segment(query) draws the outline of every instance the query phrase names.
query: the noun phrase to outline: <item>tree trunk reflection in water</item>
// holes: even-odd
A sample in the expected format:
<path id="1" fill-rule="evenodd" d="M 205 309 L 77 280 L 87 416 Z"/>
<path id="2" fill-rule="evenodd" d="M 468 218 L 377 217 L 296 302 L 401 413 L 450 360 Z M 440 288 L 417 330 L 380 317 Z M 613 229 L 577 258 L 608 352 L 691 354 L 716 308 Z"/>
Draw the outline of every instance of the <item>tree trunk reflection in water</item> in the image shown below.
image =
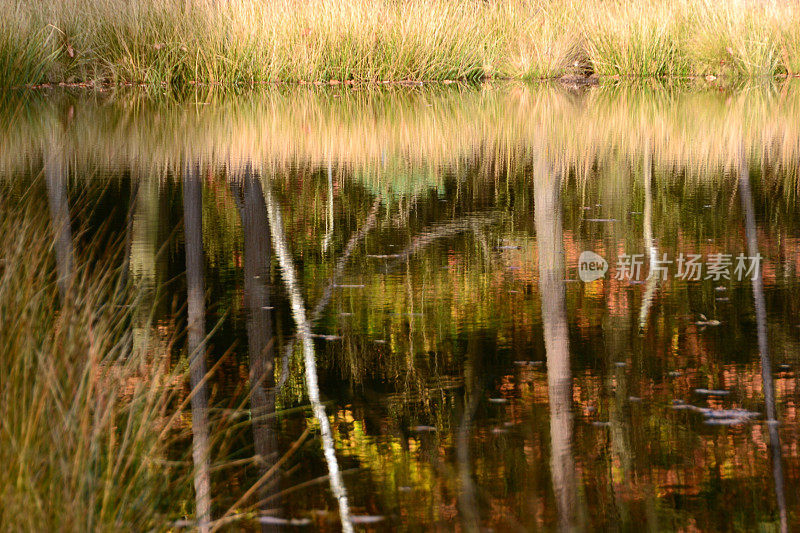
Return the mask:
<path id="1" fill-rule="evenodd" d="M 378 211 L 383 199 L 378 195 L 374 201 L 368 216 L 363 225 L 350 239 L 347 243 L 340 258 L 336 262 L 333 273 L 319 300 L 311 313 L 309 328 L 317 321 L 329 303 L 335 287 L 356 247 L 364 238 L 376 223 Z M 281 374 L 277 389 L 281 389 L 285 384 L 289 376 L 290 359 L 295 347 L 296 339 L 291 339 L 286 345 L 281 366 Z"/>
<path id="2" fill-rule="evenodd" d="M 183 190 L 186 272 L 188 308 L 188 349 L 190 364 L 190 372 L 193 446 L 194 482 L 196 500 L 198 527 L 201 532 L 208 531 L 211 513 L 209 461 L 208 386 L 202 381 L 206 374 L 206 355 L 204 264 L 204 258 L 202 228 L 202 184 L 200 180 L 199 164 L 186 162 L 183 175 Z"/>
<path id="3" fill-rule="evenodd" d="M 323 450 L 328 470 L 331 489 L 338 503 L 342 528 L 345 533 L 353 532 L 353 526 L 350 517 L 349 502 L 336 457 L 331 426 L 320 398 L 316 367 L 316 360 L 310 326 L 291 255 L 283 232 L 282 219 L 279 208 L 273 196 L 268 178 L 264 183 L 264 196 L 266 203 L 273 246 L 278 259 L 289 297 L 294 320 L 296 324 L 297 334 L 301 342 L 303 350 L 307 391 L 314 415 L 320 425 Z"/>
<path id="4" fill-rule="evenodd" d="M 73 248 L 70 217 L 67 190 L 67 162 L 60 142 L 56 140 L 45 154 L 44 170 L 52 227 L 54 232 L 57 274 L 57 283 L 63 300 L 66 296 L 72 275 L 73 261 Z"/>
<path id="5" fill-rule="evenodd" d="M 644 334 L 646 327 L 650 309 L 652 305 L 658 285 L 659 280 L 658 275 L 654 275 L 653 268 L 656 264 L 658 260 L 658 251 L 652 229 L 652 161 L 650 148 L 648 144 L 645 150 L 645 156 L 643 166 L 644 194 L 643 229 L 645 245 L 648 257 L 650 273 L 646 281 L 646 287 L 642 302 L 639 318 L 639 332 Z"/>
<path id="6" fill-rule="evenodd" d="M 565 267 L 562 237 L 561 192 L 561 176 L 541 157 L 535 164 L 534 175 L 534 213 L 539 266 L 539 279 L 543 328 L 546 352 L 550 414 L 551 444 L 551 474 L 559 518 L 559 526 L 562 531 L 570 531 L 578 527 L 576 470 L 571 448 L 573 427 L 572 402 L 572 390 L 565 287 Z"/>
<path id="7" fill-rule="evenodd" d="M 612 443 L 619 462 L 622 466 L 621 471 L 624 475 L 624 483 L 629 486 L 642 481 L 633 474 L 637 469 L 633 461 L 642 459 L 632 452 L 638 447 L 633 442 L 634 434 L 629 405 L 631 392 L 629 385 L 635 387 L 642 386 L 635 378 L 629 383 L 628 370 L 624 367 L 618 367 L 614 376 L 616 401 L 611 416 L 611 427 Z M 660 275 L 653 275 L 653 267 L 657 264 L 659 252 L 656 239 L 653 234 L 653 174 L 652 147 L 649 141 L 645 148 L 642 172 L 644 187 L 643 225 L 644 246 L 647 252 L 650 272 L 647 279 L 638 320 L 638 353 L 647 353 L 643 346 L 651 309 L 659 287 Z M 659 531 L 659 517 L 656 511 L 656 499 L 650 495 L 645 501 L 646 525 L 648 531 Z M 628 520 L 627 527 L 631 528 L 630 522 L 631 516 L 629 503 L 615 490 L 615 496 L 620 512 L 620 521 Z M 620 332 L 612 332 L 615 338 L 619 338 Z M 614 347 L 617 354 L 622 352 Z"/>
<path id="8" fill-rule="evenodd" d="M 772 459 L 774 485 L 779 513 L 781 533 L 789 532 L 783 479 L 781 445 L 778 430 L 778 423 L 775 405 L 774 388 L 768 338 L 766 308 L 760 262 L 759 270 L 753 274 L 752 284 L 757 326 L 757 333 L 764 393 Z M 739 172 L 739 191 L 745 219 L 745 228 L 748 252 L 749 257 L 756 257 L 759 253 L 756 223 L 749 177 L 749 170 L 743 146 L 739 152 L 738 160 Z"/>
<path id="9" fill-rule="evenodd" d="M 333 187 L 333 176 L 332 161 L 329 159 L 327 170 L 328 192 L 328 200 L 326 220 L 326 232 L 322 244 L 323 252 L 326 254 L 331 244 L 334 231 L 334 210 Z"/>
<path id="10" fill-rule="evenodd" d="M 480 378 L 480 358 L 482 353 L 479 341 L 474 333 L 468 342 L 464 381 L 464 409 L 455 439 L 456 456 L 460 489 L 458 500 L 459 510 L 462 526 L 466 532 L 475 532 L 480 531 L 480 516 L 476 491 L 471 465 L 472 461 L 470 451 L 470 433 L 480 398 L 483 393 L 483 389 Z"/>
<path id="11" fill-rule="evenodd" d="M 277 447 L 275 428 L 274 336 L 270 298 L 269 276 L 271 257 L 270 230 L 267 219 L 267 210 L 261 185 L 249 164 L 245 169 L 241 182 L 233 181 L 231 187 L 237 199 L 241 199 L 240 208 L 241 223 L 244 236 L 244 298 L 247 311 L 247 330 L 249 361 L 250 403 L 255 452 L 259 460 L 260 477 L 264 475 L 275 462 Z M 274 483 L 262 485 L 259 489 L 259 501 L 263 501 L 279 490 Z M 275 531 L 278 527 L 268 524 L 262 524 L 261 531 Z"/>
<path id="12" fill-rule="evenodd" d="M 135 194 L 130 216 L 131 234 L 129 238 L 130 248 L 128 259 L 128 267 L 133 282 L 138 294 L 137 303 L 132 326 L 133 333 L 132 344 L 134 351 L 148 346 L 151 327 L 151 321 L 156 303 L 156 293 L 158 282 L 158 272 L 160 213 L 160 192 L 158 177 L 151 173 L 139 175 L 134 184 Z"/>

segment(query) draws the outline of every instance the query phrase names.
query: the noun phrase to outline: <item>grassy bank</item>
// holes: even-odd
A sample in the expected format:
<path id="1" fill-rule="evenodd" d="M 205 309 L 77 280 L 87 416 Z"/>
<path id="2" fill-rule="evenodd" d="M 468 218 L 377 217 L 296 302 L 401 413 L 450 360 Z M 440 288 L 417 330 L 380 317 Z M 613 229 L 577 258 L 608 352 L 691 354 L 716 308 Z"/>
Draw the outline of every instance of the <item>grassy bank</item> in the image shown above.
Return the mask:
<path id="1" fill-rule="evenodd" d="M 251 0 L 66 0 L 59 2 L 0 1 L 0 79 L 7 85 L 70 81 L 169 83 L 201 82 L 438 80 L 487 77 L 548 78 L 592 72 L 605 76 L 709 76 L 753 77 L 800 73 L 800 4 L 795 0 L 787 2 L 684 0 L 669 3 L 656 0 L 512 0 L 500 2 L 475 0 L 278 0 L 271 3 Z"/>

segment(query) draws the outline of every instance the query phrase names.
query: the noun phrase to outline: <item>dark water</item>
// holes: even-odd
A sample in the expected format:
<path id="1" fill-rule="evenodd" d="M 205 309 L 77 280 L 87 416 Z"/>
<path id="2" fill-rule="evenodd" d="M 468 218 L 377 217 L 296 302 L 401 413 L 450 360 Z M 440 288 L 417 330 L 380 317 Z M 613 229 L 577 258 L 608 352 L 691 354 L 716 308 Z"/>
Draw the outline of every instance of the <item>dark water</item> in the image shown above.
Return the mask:
<path id="1" fill-rule="evenodd" d="M 800 87 L 747 87 L 728 92 L 692 89 L 603 87 L 577 93 L 554 87 L 502 85 L 437 89 L 271 91 L 241 96 L 52 93 L 11 99 L 4 112 L 0 164 L 3 183 L 30 183 L 28 194 L 47 196 L 52 221 L 68 218 L 70 231 L 55 231 L 53 251 L 60 274 L 69 276 L 69 257 L 92 240 L 92 228 L 107 228 L 125 247 L 123 270 L 144 293 L 156 327 L 194 326 L 172 358 L 206 350 L 211 410 L 242 406 L 248 431 L 210 436 L 213 460 L 234 465 L 211 471 L 212 516 L 219 517 L 280 457 L 292 451 L 268 484 L 247 501 L 284 528 L 338 530 L 344 500 L 358 529 L 501 531 L 556 530 L 789 530 L 799 527 L 800 439 L 797 414 L 800 334 L 800 220 Z M 608 272 L 596 282 L 580 281 L 579 255 L 592 250 L 608 262 Z M 314 415 L 325 408 L 340 477 L 332 474 L 322 451 L 326 429 Z M 703 263 L 699 279 L 678 276 L 680 255 Z M 315 363 L 321 407 L 310 408 L 309 355 Z M 762 257 L 756 271 L 737 274 L 737 255 Z M 634 255 L 642 271 L 629 277 L 617 260 Z M 302 314 L 310 322 L 310 343 L 295 342 Z M 647 275 L 665 255 L 669 263 L 664 279 Z M 256 454 L 266 457 L 262 466 L 234 463 Z M 292 446 L 307 427 L 312 431 L 295 452 Z M 229 527 L 258 527 L 252 519 Z M 149 326 L 131 324 L 143 338 Z"/>

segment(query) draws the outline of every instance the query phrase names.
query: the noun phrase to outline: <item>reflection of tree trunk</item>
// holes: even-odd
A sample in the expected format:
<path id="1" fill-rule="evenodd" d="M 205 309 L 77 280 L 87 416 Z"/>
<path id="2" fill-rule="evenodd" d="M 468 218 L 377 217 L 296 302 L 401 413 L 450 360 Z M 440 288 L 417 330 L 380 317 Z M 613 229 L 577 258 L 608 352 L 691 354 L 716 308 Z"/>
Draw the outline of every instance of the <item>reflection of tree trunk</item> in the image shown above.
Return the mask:
<path id="1" fill-rule="evenodd" d="M 199 165 L 186 162 L 183 179 L 185 246 L 188 311 L 188 348 L 190 363 L 190 381 L 193 395 L 191 400 L 192 414 L 194 481 L 199 529 L 208 532 L 211 510 L 209 462 L 208 395 L 207 385 L 201 382 L 206 374 L 205 309 L 204 266 L 202 228 L 202 187 L 199 174 Z"/>
<path id="2" fill-rule="evenodd" d="M 630 428 L 631 424 L 629 412 L 623 408 L 629 397 L 626 369 L 617 367 L 616 376 L 615 402 L 610 417 L 612 446 L 622 467 L 621 470 L 625 477 L 623 481 L 628 487 L 633 481 L 631 474 L 634 470 Z M 644 194 L 643 227 L 644 244 L 647 252 L 651 271 L 658 258 L 658 250 L 653 236 L 652 207 L 653 201 L 652 148 L 649 142 L 646 147 L 643 165 Z M 644 334 L 647 326 L 650 311 L 659 283 L 659 277 L 651 276 L 646 281 L 646 286 L 639 315 L 638 331 L 640 335 Z M 615 500 L 623 527 L 630 527 L 631 516 L 627 498 L 620 498 L 618 491 L 614 490 Z M 646 502 L 648 531 L 658 531 L 658 515 L 655 509 L 655 501 L 651 496 Z M 613 353 L 620 353 L 619 349 L 612 344 Z M 614 330 L 612 325 L 607 331 L 613 334 Z M 618 334 L 613 337 L 617 342 Z"/>
<path id="3" fill-rule="evenodd" d="M 551 435 L 551 473 L 559 516 L 560 530 L 574 530 L 578 523 L 576 511 L 577 493 L 576 470 L 571 448 L 572 430 L 572 389 L 565 289 L 565 267 L 563 250 L 560 187 L 560 174 L 554 172 L 543 159 L 536 162 L 534 178 L 534 211 L 539 263 L 539 278 L 542 314 L 547 364 Z"/>
<path id="4" fill-rule="evenodd" d="M 136 191 L 131 224 L 130 249 L 128 264 L 132 279 L 139 294 L 133 325 L 133 344 L 134 350 L 147 345 L 150 328 L 150 318 L 153 314 L 157 281 L 157 269 L 159 218 L 159 183 L 151 173 L 140 177 L 135 183 Z"/>
<path id="5" fill-rule="evenodd" d="M 333 187 L 333 180 L 332 161 L 328 160 L 327 174 L 328 182 L 328 200 L 326 224 L 326 232 L 322 242 L 323 252 L 327 252 L 328 249 L 332 240 L 334 229 L 334 210 Z"/>
<path id="6" fill-rule="evenodd" d="M 286 284 L 298 336 L 302 344 L 304 357 L 305 375 L 308 395 L 315 417 L 320 425 L 323 449 L 328 469 L 331 489 L 338 503 L 342 528 L 345 533 L 353 532 L 348 499 L 336 456 L 331 427 L 323 405 L 320 400 L 314 348 L 310 327 L 292 259 L 283 231 L 282 220 L 279 207 L 274 200 L 268 179 L 263 188 L 272 236 L 272 243 L 279 262 L 284 280 Z"/>
<path id="7" fill-rule="evenodd" d="M 55 240 L 57 275 L 57 283 L 63 299 L 65 297 L 71 280 L 73 264 L 73 250 L 69 208 L 67 192 L 67 165 L 63 151 L 60 147 L 56 146 L 45 154 L 45 178 L 51 219 Z"/>
<path id="8" fill-rule="evenodd" d="M 310 320 L 312 324 L 320 317 L 330 301 L 335 287 L 350 257 L 358 244 L 372 228 L 376 224 L 378 210 L 381 203 L 381 198 L 379 195 L 374 201 L 368 216 L 363 225 L 350 239 L 346 245 L 341 256 L 336 263 L 334 270 L 329 282 L 311 313 Z M 281 366 L 281 376 L 277 387 L 281 389 L 288 379 L 290 358 L 294 350 L 295 343 L 295 339 L 291 339 L 286 345 Z"/>
<path id="9" fill-rule="evenodd" d="M 474 480 L 472 476 L 469 443 L 470 432 L 480 396 L 480 382 L 476 365 L 480 356 L 477 339 L 472 336 L 467 349 L 468 359 L 465 371 L 465 386 L 464 411 L 456 437 L 455 445 L 460 487 L 458 504 L 464 530 L 470 532 L 480 531 L 480 518 Z"/>
<path id="10" fill-rule="evenodd" d="M 608 469 L 611 482 L 608 489 L 615 503 L 619 525 L 624 529 L 631 529 L 631 512 L 628 498 L 618 490 L 620 486 L 629 489 L 632 483 L 633 459 L 630 430 L 630 417 L 626 407 L 629 395 L 626 368 L 615 366 L 626 352 L 628 339 L 627 334 L 634 325 L 627 323 L 623 325 L 619 318 L 607 314 L 604 318 L 604 335 L 608 373 L 605 382 L 608 394 L 611 399 L 609 409 L 609 431 L 611 452 Z M 649 260 L 650 274 L 647 279 L 638 319 L 638 330 L 641 335 L 645 332 L 652 303 L 658 287 L 659 278 L 653 274 L 658 258 L 656 243 L 653 234 L 652 206 L 653 202 L 652 183 L 652 160 L 649 144 L 645 149 L 642 173 L 644 188 L 643 228 L 644 246 Z M 620 468 L 611 467 L 616 462 Z"/>
<path id="11" fill-rule="evenodd" d="M 643 167 L 644 186 L 645 196 L 644 201 L 643 224 L 645 246 L 648 254 L 651 275 L 646 281 L 646 286 L 639 317 L 639 328 L 640 334 L 644 332 L 652 303 L 658 286 L 658 277 L 652 275 L 653 267 L 658 259 L 657 248 L 653 237 L 652 226 L 652 166 L 650 149 L 648 145 L 645 154 L 645 159 Z"/>
<path id="12" fill-rule="evenodd" d="M 606 316 L 604 332 L 608 373 L 605 380 L 605 385 L 609 398 L 609 423 L 610 453 L 608 467 L 610 481 L 608 488 L 616 507 L 619 527 L 623 530 L 631 529 L 631 513 L 628 498 L 618 490 L 621 486 L 623 491 L 629 490 L 633 480 L 631 475 L 633 459 L 630 438 L 630 419 L 625 408 L 628 396 L 627 369 L 615 365 L 620 355 L 625 353 L 627 338 L 626 334 L 632 325 L 630 320 L 623 326 L 619 317 Z"/>
<path id="13" fill-rule="evenodd" d="M 255 453 L 259 457 L 260 475 L 264 475 L 274 463 L 277 446 L 274 424 L 275 396 L 273 333 L 272 313 L 270 307 L 269 275 L 270 265 L 270 232 L 261 184 L 253 175 L 252 168 L 247 165 L 241 186 L 231 184 L 237 197 L 243 196 L 240 213 L 244 240 L 244 298 L 247 311 L 247 333 L 248 337 L 250 396 Z M 276 489 L 274 485 L 262 484 L 259 490 L 259 501 L 265 501 Z M 272 525 L 262 524 L 262 531 L 275 530 Z"/>
<path id="14" fill-rule="evenodd" d="M 781 532 L 788 532 L 788 524 L 782 467 L 781 445 L 778 430 L 778 423 L 775 402 L 771 362 L 768 339 L 766 307 L 763 289 L 763 282 L 759 262 L 759 271 L 754 273 L 752 284 L 757 325 L 757 333 L 768 427 L 770 436 L 770 445 L 772 457 L 773 475 L 777 504 L 779 509 Z M 743 146 L 739 154 L 739 191 L 745 218 L 745 227 L 748 251 L 749 257 L 755 257 L 759 254 L 756 223 L 749 177 L 749 170 Z"/>

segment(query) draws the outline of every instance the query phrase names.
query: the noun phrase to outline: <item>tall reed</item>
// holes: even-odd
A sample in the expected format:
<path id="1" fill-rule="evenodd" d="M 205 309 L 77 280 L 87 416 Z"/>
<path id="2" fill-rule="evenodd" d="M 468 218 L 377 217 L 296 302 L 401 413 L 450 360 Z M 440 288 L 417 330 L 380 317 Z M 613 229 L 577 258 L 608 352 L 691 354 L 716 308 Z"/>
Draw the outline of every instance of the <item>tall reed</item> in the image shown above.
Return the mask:
<path id="1" fill-rule="evenodd" d="M 360 81 L 473 79 L 490 77 L 551 78 L 573 73 L 644 77 L 649 76 L 722 75 L 740 78 L 799 72 L 800 67 L 800 9 L 797 0 L 782 2 L 686 0 L 663 2 L 656 0 L 511 0 L 500 2 L 473 0 L 279 0 L 268 2 L 248 0 L 205 1 L 165 0 L 65 0 L 57 2 L 0 1 L 0 72 L 3 85 L 67 81 L 148 83 L 302 81 L 356 80 Z"/>
<path id="2" fill-rule="evenodd" d="M 169 369 L 169 336 L 154 332 L 147 342 L 134 342 L 130 325 L 138 305 L 136 296 L 120 282 L 119 255 L 95 249 L 89 255 L 76 254 L 66 283 L 60 285 L 54 274 L 53 234 L 60 230 L 47 220 L 48 207 L 37 188 L 6 184 L 0 203 L 0 234 L 3 240 L 0 259 L 0 421 L 0 523 L 5 530 L 115 531 L 161 528 L 185 507 L 191 508 L 191 486 L 181 468 L 169 467 L 167 451 L 170 444 L 167 408 L 182 390 L 182 374 Z"/>

